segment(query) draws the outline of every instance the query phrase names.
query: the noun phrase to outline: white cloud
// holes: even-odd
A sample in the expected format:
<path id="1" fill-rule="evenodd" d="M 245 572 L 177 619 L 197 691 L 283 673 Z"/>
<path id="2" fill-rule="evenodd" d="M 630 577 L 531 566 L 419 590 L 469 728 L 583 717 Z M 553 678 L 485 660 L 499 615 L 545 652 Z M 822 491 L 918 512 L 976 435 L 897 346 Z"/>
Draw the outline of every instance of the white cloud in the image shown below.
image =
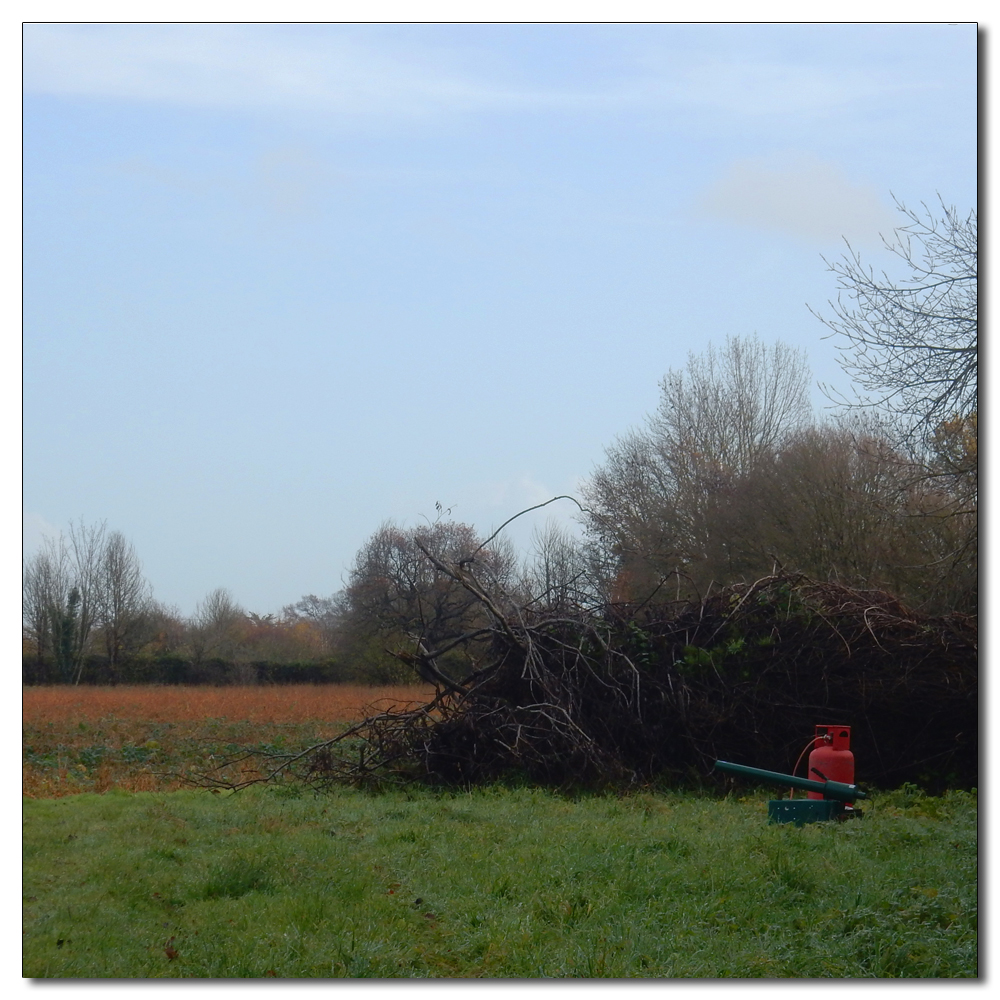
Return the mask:
<path id="1" fill-rule="evenodd" d="M 801 154 L 778 161 L 742 160 L 734 162 L 723 176 L 704 191 L 698 203 L 700 211 L 728 222 L 780 232 L 821 246 L 837 242 L 844 238 L 855 244 L 880 243 L 880 233 L 890 237 L 900 218 L 880 199 L 873 185 L 854 184 L 840 167 L 811 155 Z"/>

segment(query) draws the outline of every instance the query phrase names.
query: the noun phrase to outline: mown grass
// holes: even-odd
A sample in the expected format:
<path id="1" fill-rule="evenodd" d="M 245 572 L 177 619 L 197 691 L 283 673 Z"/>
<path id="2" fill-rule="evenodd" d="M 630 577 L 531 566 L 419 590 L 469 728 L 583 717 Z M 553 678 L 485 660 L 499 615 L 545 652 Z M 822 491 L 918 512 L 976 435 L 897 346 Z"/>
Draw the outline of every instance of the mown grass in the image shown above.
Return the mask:
<path id="1" fill-rule="evenodd" d="M 769 827 L 764 795 L 744 800 L 654 794 L 566 799 L 536 789 L 496 787 L 455 794 L 418 790 L 366 794 L 344 790 L 317 797 L 279 786 L 217 796 L 204 791 L 90 794 L 25 802 L 24 877 L 24 975 L 30 977 L 220 977 L 224 978 L 429 977 L 971 977 L 977 975 L 977 832 L 975 795 L 955 793 L 933 799 L 911 788 L 877 796 L 860 822 Z"/>

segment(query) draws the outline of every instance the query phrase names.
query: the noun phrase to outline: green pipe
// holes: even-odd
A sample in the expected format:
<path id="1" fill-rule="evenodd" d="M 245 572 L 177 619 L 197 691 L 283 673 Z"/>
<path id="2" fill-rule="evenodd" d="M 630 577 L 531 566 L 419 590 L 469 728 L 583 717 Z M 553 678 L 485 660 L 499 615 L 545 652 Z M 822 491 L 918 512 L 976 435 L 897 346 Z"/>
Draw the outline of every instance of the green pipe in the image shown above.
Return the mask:
<path id="1" fill-rule="evenodd" d="M 822 794 L 825 799 L 846 802 L 853 802 L 858 799 L 867 799 L 867 794 L 852 784 L 833 781 L 818 781 L 737 764 L 717 759 L 715 765 L 716 769 L 767 782 L 775 785 L 794 788 Z"/>

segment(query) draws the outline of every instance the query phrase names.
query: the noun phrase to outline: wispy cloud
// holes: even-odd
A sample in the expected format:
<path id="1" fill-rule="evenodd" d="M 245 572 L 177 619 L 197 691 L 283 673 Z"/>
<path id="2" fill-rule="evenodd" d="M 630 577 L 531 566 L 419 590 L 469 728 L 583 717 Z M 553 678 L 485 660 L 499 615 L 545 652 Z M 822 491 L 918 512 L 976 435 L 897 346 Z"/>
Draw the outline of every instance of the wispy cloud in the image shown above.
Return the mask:
<path id="1" fill-rule="evenodd" d="M 879 243 L 880 233 L 889 237 L 900 219 L 879 197 L 873 186 L 853 183 L 839 166 L 810 155 L 799 154 L 775 160 L 741 160 L 733 163 L 725 174 L 703 192 L 697 206 L 704 213 L 731 223 L 780 232 L 819 245 L 827 245 L 845 238 L 857 244 Z"/>
<path id="2" fill-rule="evenodd" d="M 493 36 L 483 33 L 481 59 L 471 42 L 429 45 L 425 36 L 372 32 L 359 28 L 201 24 L 118 25 L 30 24 L 24 34 L 25 87 L 29 92 L 154 102 L 193 107 L 263 111 L 321 112 L 358 116 L 414 116 L 494 110 L 618 111 L 654 107 L 714 111 L 753 116 L 823 111 L 900 89 L 902 82 L 877 69 L 824 67 L 814 63 L 773 60 L 746 54 L 645 47 L 638 42 L 620 47 L 613 72 L 556 85 L 531 80 L 532 72 L 485 48 Z"/>
<path id="3" fill-rule="evenodd" d="M 565 96 L 493 86 L 445 66 L 440 53 L 421 51 L 420 46 L 374 45 L 352 35 L 325 31 L 310 34 L 231 25 L 30 25 L 25 31 L 25 87 L 30 92 L 128 99 L 199 107 L 321 111 L 355 114 L 394 114 L 413 115 L 559 100 Z"/>

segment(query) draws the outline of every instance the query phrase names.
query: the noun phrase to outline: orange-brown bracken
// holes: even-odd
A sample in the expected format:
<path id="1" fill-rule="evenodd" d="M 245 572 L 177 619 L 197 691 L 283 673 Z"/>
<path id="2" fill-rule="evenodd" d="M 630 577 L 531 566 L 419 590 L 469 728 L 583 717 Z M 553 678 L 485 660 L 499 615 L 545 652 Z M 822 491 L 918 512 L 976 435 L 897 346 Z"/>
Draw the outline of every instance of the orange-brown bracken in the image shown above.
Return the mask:
<path id="1" fill-rule="evenodd" d="M 22 768 L 22 794 L 38 799 L 114 789 L 130 791 L 170 791 L 191 786 L 181 772 L 214 766 L 215 760 L 204 760 L 204 753 L 225 753 L 228 743 L 243 745 L 287 738 L 305 745 L 334 737 L 354 722 L 387 709 L 403 710 L 425 704 L 434 695 L 431 686 L 290 685 L 242 687 L 166 686 L 128 686 L 106 687 L 43 686 L 23 688 L 23 730 L 26 759 Z M 123 748 L 145 751 L 144 760 L 123 760 Z M 99 764 L 92 761 L 95 747 L 102 752 Z M 91 763 L 82 763 L 89 752 Z"/>
<path id="2" fill-rule="evenodd" d="M 433 696 L 433 688 L 426 686 L 400 686 L 332 685 L 237 686 L 24 686 L 23 691 L 23 722 L 36 724 L 50 722 L 94 722 L 111 717 L 157 722 L 177 722 L 210 719 L 222 719 L 258 722 L 348 722 L 360 719 L 374 711 L 425 703 Z"/>

